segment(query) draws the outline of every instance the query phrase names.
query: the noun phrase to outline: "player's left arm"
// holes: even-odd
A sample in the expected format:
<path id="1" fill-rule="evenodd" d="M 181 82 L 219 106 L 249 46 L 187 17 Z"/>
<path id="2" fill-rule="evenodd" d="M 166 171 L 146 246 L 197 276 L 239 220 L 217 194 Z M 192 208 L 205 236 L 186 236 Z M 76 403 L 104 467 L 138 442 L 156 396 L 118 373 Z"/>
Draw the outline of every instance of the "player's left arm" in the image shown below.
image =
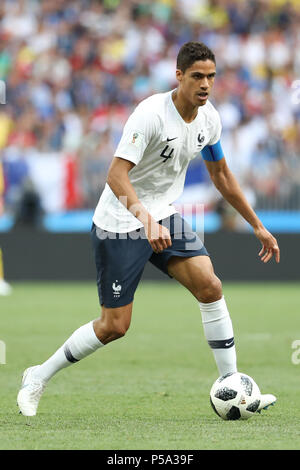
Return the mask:
<path id="1" fill-rule="evenodd" d="M 276 239 L 264 226 L 248 202 L 242 191 L 236 178 L 228 167 L 224 156 L 219 159 L 208 160 L 204 156 L 204 160 L 212 181 L 222 195 L 242 216 L 253 228 L 255 234 L 262 244 L 262 248 L 259 253 L 262 262 L 267 263 L 274 254 L 277 264 L 280 260 L 280 250 Z"/>

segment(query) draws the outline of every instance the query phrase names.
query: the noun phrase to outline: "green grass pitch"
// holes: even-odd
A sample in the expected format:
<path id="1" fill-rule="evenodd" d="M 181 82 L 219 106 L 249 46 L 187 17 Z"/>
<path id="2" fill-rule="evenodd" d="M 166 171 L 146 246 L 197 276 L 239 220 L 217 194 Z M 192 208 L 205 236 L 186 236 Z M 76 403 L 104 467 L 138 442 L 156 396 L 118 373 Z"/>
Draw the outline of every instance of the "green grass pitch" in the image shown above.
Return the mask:
<path id="1" fill-rule="evenodd" d="M 81 325 L 98 316 L 98 300 L 94 283 L 15 283 L 13 296 L 0 298 L 0 338 L 6 345 L 6 364 L 0 364 L 0 449 L 146 449 L 150 450 L 205 449 L 300 449 L 300 409 L 299 405 L 300 365 L 292 363 L 292 342 L 300 339 L 299 304 L 300 284 L 246 284 L 224 283 L 224 292 L 234 325 L 239 370 L 253 377 L 263 392 L 275 394 L 278 398 L 277 404 L 247 421 L 222 421 L 211 409 L 209 401 L 209 389 L 218 375 L 212 354 L 203 335 L 200 312 L 196 301 L 189 292 L 175 282 L 141 283 L 136 293 L 132 324 L 126 336 L 56 375 L 49 384 L 41 400 L 37 417 L 29 418 L 18 415 L 16 401 L 22 373 L 26 367 L 43 362 Z"/>

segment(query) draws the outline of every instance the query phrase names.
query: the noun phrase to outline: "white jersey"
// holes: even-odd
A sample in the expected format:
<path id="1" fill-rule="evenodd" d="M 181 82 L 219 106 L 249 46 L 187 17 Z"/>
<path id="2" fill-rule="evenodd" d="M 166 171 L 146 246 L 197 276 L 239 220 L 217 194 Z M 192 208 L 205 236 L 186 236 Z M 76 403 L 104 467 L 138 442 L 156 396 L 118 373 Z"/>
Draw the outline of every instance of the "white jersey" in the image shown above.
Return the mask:
<path id="1" fill-rule="evenodd" d="M 130 181 L 140 201 L 150 214 L 157 221 L 174 214 L 176 210 L 172 203 L 179 198 L 183 190 L 187 168 L 190 161 L 195 158 L 206 145 L 213 145 L 220 139 L 221 131 L 221 122 L 218 112 L 208 100 L 205 105 L 199 107 L 197 117 L 190 123 L 186 123 L 177 110 L 172 98 L 172 91 L 153 95 L 141 102 L 130 116 L 125 124 L 123 134 L 114 155 L 130 161 L 136 165 L 129 172 Z M 93 220 L 96 226 L 108 231 L 119 233 L 129 232 L 142 227 L 142 223 L 119 201 L 107 184 L 106 184 L 94 213 Z"/>

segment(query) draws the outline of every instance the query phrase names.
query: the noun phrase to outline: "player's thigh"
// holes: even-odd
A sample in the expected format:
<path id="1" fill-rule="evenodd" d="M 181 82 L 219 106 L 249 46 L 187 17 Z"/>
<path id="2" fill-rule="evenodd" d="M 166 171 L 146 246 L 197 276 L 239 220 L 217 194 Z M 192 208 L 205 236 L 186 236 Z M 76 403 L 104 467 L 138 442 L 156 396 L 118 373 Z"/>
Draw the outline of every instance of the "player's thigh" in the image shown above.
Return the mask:
<path id="1" fill-rule="evenodd" d="M 132 303 L 134 298 L 135 292 L 140 281 L 145 265 L 152 253 L 151 247 L 148 241 L 138 231 L 134 235 L 140 235 L 135 238 L 133 236 L 133 232 L 122 234 L 107 232 L 93 225 L 92 232 L 92 237 L 97 274 L 97 283 L 100 305 L 105 308 L 118 309 L 119 307 L 126 306 Z"/>
<path id="2" fill-rule="evenodd" d="M 212 302 L 218 300 L 222 297 L 222 285 L 220 280 L 216 275 L 211 260 L 209 256 L 180 257 L 172 256 L 168 262 L 168 273 L 190 291 L 199 301 L 206 302 Z"/>

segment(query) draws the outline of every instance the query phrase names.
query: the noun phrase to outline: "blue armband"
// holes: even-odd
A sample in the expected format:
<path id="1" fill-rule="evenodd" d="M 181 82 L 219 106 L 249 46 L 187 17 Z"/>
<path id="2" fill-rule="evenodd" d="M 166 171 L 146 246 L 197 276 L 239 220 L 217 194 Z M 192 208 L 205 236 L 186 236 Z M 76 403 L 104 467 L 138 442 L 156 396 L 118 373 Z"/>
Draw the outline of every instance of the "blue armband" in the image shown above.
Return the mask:
<path id="1" fill-rule="evenodd" d="M 201 151 L 202 156 L 204 160 L 209 161 L 217 161 L 221 160 L 224 156 L 224 154 L 221 146 L 220 139 L 218 142 L 213 145 L 208 145 L 204 147 Z"/>

